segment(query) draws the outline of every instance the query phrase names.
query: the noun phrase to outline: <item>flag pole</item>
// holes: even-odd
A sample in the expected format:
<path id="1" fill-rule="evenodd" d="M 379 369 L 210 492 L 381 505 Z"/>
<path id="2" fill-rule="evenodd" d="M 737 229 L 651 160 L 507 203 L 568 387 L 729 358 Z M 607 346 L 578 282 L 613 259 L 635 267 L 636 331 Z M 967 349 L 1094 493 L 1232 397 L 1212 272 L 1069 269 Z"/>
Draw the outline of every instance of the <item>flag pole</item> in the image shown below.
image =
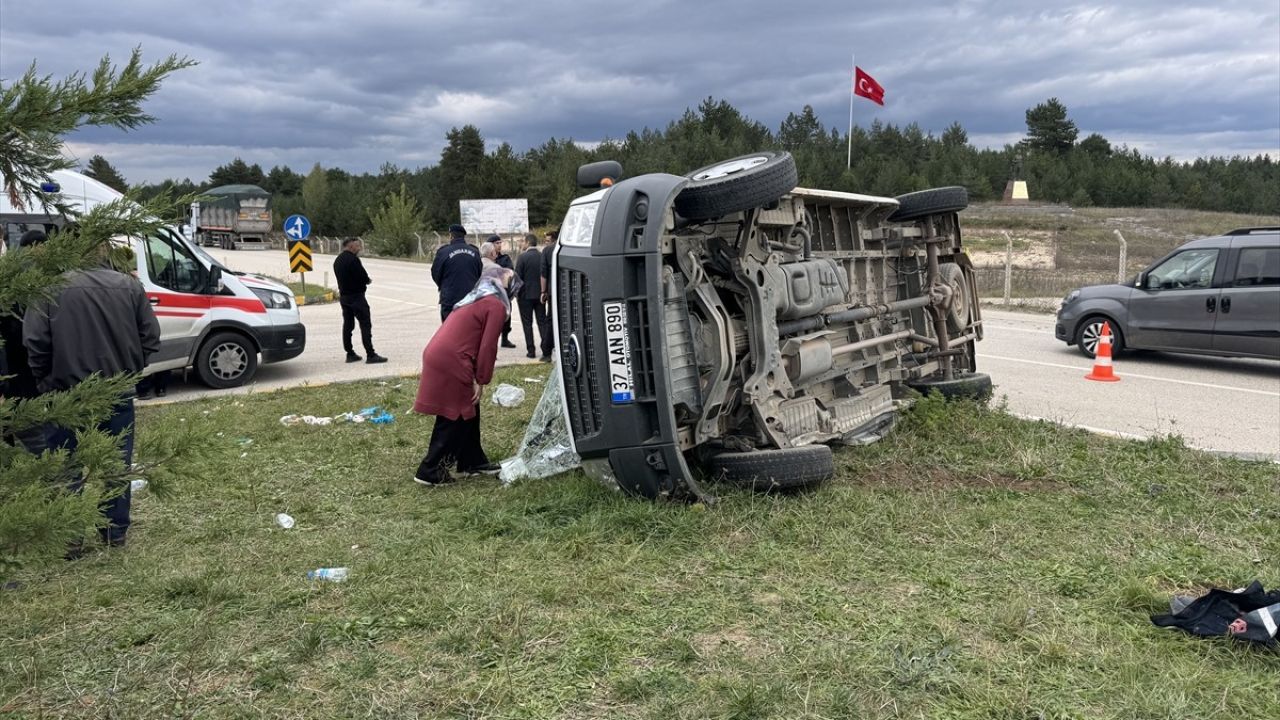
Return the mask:
<path id="1" fill-rule="evenodd" d="M 851 65 L 852 67 L 850 81 L 849 127 L 848 134 L 847 169 L 851 169 L 852 145 L 853 114 L 854 96 L 854 82 L 856 82 L 856 56 L 851 53 Z"/>

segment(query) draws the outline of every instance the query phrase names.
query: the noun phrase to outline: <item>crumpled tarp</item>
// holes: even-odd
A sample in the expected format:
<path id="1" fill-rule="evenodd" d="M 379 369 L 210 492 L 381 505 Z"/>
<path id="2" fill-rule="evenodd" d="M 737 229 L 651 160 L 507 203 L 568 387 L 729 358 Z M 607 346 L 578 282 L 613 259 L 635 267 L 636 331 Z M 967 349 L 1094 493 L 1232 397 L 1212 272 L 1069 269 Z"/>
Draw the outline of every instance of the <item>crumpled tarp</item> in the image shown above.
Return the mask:
<path id="1" fill-rule="evenodd" d="M 553 364 L 541 398 L 534 412 L 519 449 L 514 457 L 503 461 L 499 477 L 505 486 L 520 480 L 545 478 L 581 467 L 581 459 L 573 450 L 570 438 L 570 433 L 563 410 L 562 394 L 558 376 L 558 360 Z"/>

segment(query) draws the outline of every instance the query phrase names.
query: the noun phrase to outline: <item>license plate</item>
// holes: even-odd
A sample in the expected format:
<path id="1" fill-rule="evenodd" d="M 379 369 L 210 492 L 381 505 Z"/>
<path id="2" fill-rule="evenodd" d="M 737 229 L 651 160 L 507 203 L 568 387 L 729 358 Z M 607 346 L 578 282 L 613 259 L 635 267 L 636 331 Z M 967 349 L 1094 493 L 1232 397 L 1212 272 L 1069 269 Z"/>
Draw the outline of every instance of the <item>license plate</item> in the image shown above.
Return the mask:
<path id="1" fill-rule="evenodd" d="M 609 379 L 612 403 L 617 404 L 625 404 L 632 403 L 634 399 L 626 308 L 624 301 L 604 301 L 602 306 L 606 332 Z"/>

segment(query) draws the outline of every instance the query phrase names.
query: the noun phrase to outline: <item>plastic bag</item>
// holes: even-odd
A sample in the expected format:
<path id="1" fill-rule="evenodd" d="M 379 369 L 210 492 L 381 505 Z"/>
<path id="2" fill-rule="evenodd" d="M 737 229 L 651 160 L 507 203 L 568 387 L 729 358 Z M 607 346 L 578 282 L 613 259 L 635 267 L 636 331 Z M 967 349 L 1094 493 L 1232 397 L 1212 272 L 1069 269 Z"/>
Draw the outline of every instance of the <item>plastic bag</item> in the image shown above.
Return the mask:
<path id="1" fill-rule="evenodd" d="M 506 486 L 518 480 L 543 478 L 572 470 L 581 466 L 581 458 L 573 451 L 568 427 L 563 411 L 562 395 L 559 382 L 547 382 L 516 456 L 502 462 L 502 468 L 499 477 Z M 552 365 L 551 378 L 555 378 L 559 370 L 557 361 Z"/>
<path id="2" fill-rule="evenodd" d="M 516 407 L 523 403 L 525 399 L 525 391 L 521 388 L 504 383 L 502 383 L 495 390 L 492 395 L 492 403 L 504 407 L 511 408 Z"/>

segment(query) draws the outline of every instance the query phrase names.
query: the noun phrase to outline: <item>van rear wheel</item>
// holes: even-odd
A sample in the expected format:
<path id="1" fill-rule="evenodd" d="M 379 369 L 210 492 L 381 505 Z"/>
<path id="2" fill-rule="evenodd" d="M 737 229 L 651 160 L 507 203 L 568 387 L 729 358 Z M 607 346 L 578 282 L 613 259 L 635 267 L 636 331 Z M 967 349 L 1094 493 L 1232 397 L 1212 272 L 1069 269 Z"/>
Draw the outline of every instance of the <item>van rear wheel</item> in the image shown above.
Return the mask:
<path id="1" fill-rule="evenodd" d="M 232 332 L 219 332 L 209 337 L 198 352 L 196 360 L 196 369 L 202 381 L 207 385 L 216 389 L 237 387 L 249 381 L 255 375 L 258 364 L 258 354 L 256 348 L 245 336 Z"/>

